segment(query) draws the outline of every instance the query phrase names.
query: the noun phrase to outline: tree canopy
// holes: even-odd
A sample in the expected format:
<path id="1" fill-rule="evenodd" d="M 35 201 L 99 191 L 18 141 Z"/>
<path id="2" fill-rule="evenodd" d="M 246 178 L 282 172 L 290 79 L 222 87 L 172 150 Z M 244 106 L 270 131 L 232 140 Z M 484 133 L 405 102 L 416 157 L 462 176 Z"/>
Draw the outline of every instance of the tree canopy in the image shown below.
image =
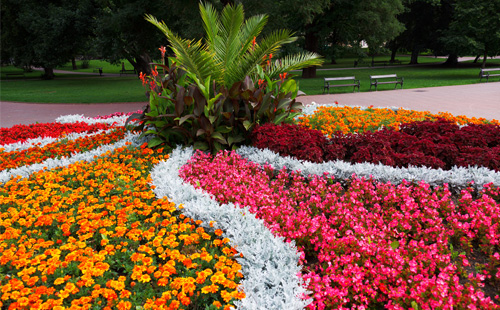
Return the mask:
<path id="1" fill-rule="evenodd" d="M 95 16 L 96 4 L 94 0 L 73 1 L 65 0 L 51 1 L 47 3 L 34 0 L 3 0 L 1 5 L 2 11 L 2 60 L 12 60 L 16 65 L 26 67 L 31 66 L 45 68 L 45 78 L 53 78 L 53 70 L 56 66 L 64 64 L 80 52 L 93 34 L 94 20 L 88 17 Z"/>

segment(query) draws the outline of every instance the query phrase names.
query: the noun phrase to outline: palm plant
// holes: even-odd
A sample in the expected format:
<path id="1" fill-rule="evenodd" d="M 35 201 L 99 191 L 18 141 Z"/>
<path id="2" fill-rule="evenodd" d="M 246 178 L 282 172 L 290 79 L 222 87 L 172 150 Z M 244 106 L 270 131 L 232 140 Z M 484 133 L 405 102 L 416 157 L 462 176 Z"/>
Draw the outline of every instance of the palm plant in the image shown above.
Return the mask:
<path id="1" fill-rule="evenodd" d="M 202 81 L 210 80 L 215 81 L 217 85 L 229 88 L 236 82 L 244 80 L 247 75 L 256 81 L 258 66 L 262 65 L 266 72 L 267 76 L 273 79 L 286 72 L 311 66 L 321 65 L 322 60 L 318 54 L 309 52 L 286 56 L 281 59 L 272 58 L 272 55 L 279 51 L 280 47 L 297 39 L 289 30 L 277 30 L 257 41 L 258 37 L 267 22 L 267 15 L 257 15 L 245 20 L 243 6 L 240 4 L 236 6 L 227 5 L 220 14 L 209 4 L 200 4 L 200 10 L 206 35 L 203 42 L 192 40 L 184 39 L 172 32 L 164 22 L 160 22 L 150 14 L 145 18 L 160 29 L 166 36 L 170 43 L 171 48 L 175 54 L 178 65 L 195 76 Z"/>

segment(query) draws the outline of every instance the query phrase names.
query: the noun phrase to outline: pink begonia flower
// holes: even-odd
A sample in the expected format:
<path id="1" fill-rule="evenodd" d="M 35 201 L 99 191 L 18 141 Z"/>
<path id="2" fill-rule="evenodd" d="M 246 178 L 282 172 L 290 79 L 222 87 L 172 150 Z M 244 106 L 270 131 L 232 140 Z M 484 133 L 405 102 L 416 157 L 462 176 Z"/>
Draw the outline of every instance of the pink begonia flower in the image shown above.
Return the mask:
<path id="1" fill-rule="evenodd" d="M 268 167 L 249 162 L 234 153 L 222 152 L 215 157 L 199 152 L 180 171 L 180 176 L 194 186 L 202 188 L 222 203 L 233 202 L 237 207 L 250 206 L 250 211 L 263 220 L 271 231 L 289 241 L 294 241 L 300 253 L 300 261 L 303 266 L 303 277 L 312 293 L 313 302 L 307 309 L 367 309 L 380 306 L 390 309 L 409 309 L 414 301 L 423 309 L 453 309 L 457 306 L 482 309 L 497 309 L 491 298 L 478 289 L 484 285 L 487 277 L 500 276 L 500 268 L 489 268 L 485 275 L 464 273 L 463 268 L 469 265 L 466 255 L 456 261 L 452 260 L 450 246 L 452 238 L 467 252 L 474 250 L 468 246 L 473 239 L 486 251 L 498 245 L 500 230 L 499 223 L 500 205 L 492 197 L 500 197 L 500 189 L 485 185 L 481 198 L 473 199 L 471 189 L 462 191 L 457 203 L 453 199 L 447 185 L 433 189 L 426 183 L 411 184 L 407 182 L 397 185 L 353 177 L 345 189 L 329 175 L 305 178 L 298 173 L 283 170 L 277 172 Z M 498 262 L 500 253 L 487 256 Z M 459 283 L 461 278 L 466 280 L 464 284 Z"/>

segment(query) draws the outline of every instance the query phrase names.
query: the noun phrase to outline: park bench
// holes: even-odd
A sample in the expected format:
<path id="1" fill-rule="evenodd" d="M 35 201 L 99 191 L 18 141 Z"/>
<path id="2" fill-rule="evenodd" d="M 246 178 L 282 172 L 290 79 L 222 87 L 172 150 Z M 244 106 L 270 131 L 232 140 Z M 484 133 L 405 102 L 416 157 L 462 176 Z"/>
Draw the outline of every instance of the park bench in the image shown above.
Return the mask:
<path id="1" fill-rule="evenodd" d="M 123 74 L 136 74 L 136 70 L 134 69 L 127 69 L 126 70 L 125 65 L 126 64 L 122 63 L 122 69 L 120 71 L 120 77 Z"/>
<path id="2" fill-rule="evenodd" d="M 136 74 L 136 70 L 134 69 L 123 69 L 121 70 L 120 71 L 120 77 L 123 74 Z"/>
<path id="3" fill-rule="evenodd" d="M 359 92 L 360 82 L 353 76 L 349 77 L 344 77 L 328 78 L 324 78 L 324 89 L 323 94 L 327 89 L 329 94 L 329 89 L 332 87 L 340 87 L 353 86 L 353 91 L 354 93 L 356 87 L 357 87 Z M 339 80 L 342 84 L 336 84 Z M 351 81 L 350 83 L 344 82 L 346 81 Z"/>
<path id="4" fill-rule="evenodd" d="M 387 61 L 383 60 L 385 61 L 372 61 L 371 64 L 372 68 L 375 64 L 384 64 L 382 65 L 387 66 L 389 64 L 397 64 L 401 65 L 402 64 L 400 60 L 396 59 L 392 60 L 391 62 L 391 60 Z"/>
<path id="5" fill-rule="evenodd" d="M 373 85 L 374 87 L 375 85 L 375 90 L 377 90 L 377 86 L 381 84 L 395 84 L 395 89 L 399 83 L 403 89 L 403 81 L 404 81 L 403 77 L 398 78 L 396 74 L 390 74 L 388 75 L 370 75 L 370 91 Z M 392 80 L 387 80 L 387 79 L 391 79 Z M 379 81 L 382 80 L 384 81 Z"/>
<path id="6" fill-rule="evenodd" d="M 25 78 L 25 73 L 23 72 L 15 72 L 11 73 L 7 73 L 6 75 L 7 79 L 8 77 L 21 76 L 24 78 Z"/>
<path id="7" fill-rule="evenodd" d="M 482 81 L 482 78 L 486 78 L 486 82 L 488 82 L 488 79 L 491 77 L 500 77 L 500 68 L 492 68 L 490 69 L 481 69 L 480 72 L 480 81 Z M 492 74 L 491 72 L 498 72 Z"/>
<path id="8" fill-rule="evenodd" d="M 381 64 L 385 66 L 388 64 L 388 61 L 372 61 L 371 64 L 372 67 L 377 64 Z"/>

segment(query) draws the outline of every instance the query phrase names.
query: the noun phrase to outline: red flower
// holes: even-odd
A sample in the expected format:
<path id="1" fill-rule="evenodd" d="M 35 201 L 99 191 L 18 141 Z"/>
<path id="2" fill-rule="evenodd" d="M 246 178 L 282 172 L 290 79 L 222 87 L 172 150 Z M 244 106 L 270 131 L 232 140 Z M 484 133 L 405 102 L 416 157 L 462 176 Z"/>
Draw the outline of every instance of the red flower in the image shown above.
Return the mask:
<path id="1" fill-rule="evenodd" d="M 161 52 L 162 58 L 164 58 L 166 52 L 166 48 L 163 46 L 162 45 L 159 49 Z"/>

